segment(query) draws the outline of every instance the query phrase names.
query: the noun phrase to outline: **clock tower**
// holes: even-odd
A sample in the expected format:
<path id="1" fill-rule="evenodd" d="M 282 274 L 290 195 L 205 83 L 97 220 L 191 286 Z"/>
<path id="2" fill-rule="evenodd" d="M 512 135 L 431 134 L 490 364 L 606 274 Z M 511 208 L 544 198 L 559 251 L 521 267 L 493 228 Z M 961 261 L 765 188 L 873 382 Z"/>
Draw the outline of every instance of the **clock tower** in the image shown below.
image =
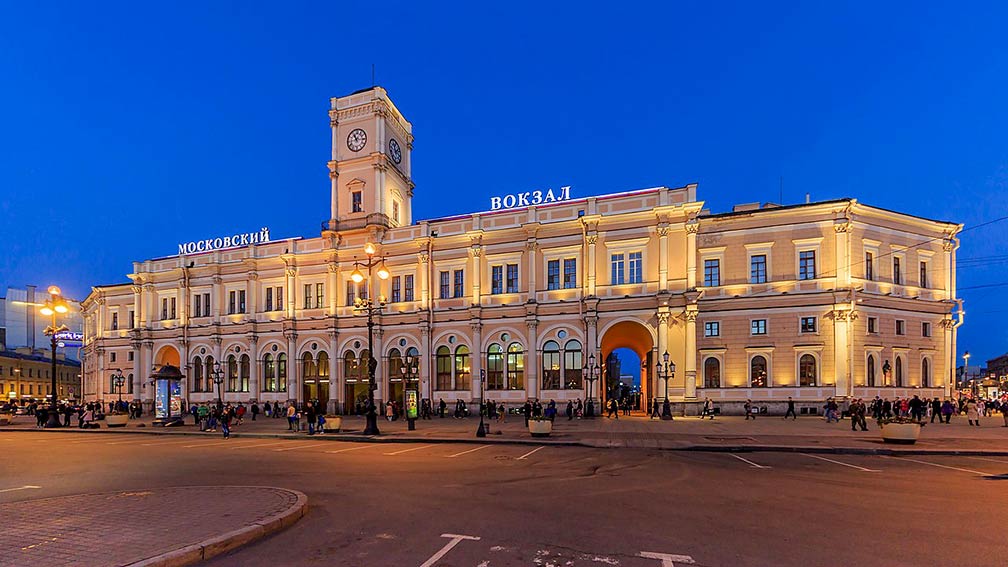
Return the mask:
<path id="1" fill-rule="evenodd" d="M 374 86 L 345 96 L 332 98 L 329 114 L 332 133 L 332 155 L 328 164 L 331 182 L 331 214 L 326 228 L 330 231 L 344 231 L 376 226 L 388 228 L 412 224 L 411 205 L 414 184 L 411 179 L 412 126 L 401 114 L 382 87 Z"/>

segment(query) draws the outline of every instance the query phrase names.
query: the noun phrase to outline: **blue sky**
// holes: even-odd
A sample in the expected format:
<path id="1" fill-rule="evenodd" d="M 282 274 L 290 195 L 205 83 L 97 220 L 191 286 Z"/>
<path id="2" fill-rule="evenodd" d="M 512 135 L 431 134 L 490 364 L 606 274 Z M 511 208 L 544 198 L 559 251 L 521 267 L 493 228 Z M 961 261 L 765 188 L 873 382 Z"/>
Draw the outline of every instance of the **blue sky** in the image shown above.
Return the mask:
<path id="1" fill-rule="evenodd" d="M 463 3 L 432 8 L 416 3 L 48 3 L 7 3 L 0 11 L 0 286 L 57 283 L 82 298 L 93 284 L 123 281 L 134 260 L 174 254 L 176 243 L 270 226 L 272 237 L 313 236 L 328 213 L 328 98 L 371 85 L 371 68 L 414 126 L 415 217 L 424 218 L 487 209 L 490 195 L 572 184 L 575 196 L 695 182 L 712 211 L 725 211 L 735 202 L 776 201 L 782 176 L 785 203 L 850 196 L 883 207 L 975 225 L 1008 215 L 1008 36 L 1005 4 L 859 3 L 604 3 Z M 968 313 L 960 343 L 980 360 L 1008 351 L 1006 286 L 974 287 L 1008 282 L 1007 221 L 964 233 L 959 280 Z"/>

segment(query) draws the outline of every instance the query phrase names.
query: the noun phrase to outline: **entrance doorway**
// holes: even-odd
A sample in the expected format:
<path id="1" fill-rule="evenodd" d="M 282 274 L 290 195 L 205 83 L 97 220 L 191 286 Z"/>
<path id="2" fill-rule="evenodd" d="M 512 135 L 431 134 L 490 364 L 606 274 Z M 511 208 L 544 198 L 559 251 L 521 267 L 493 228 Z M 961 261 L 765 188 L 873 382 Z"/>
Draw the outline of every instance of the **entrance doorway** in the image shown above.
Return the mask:
<path id="1" fill-rule="evenodd" d="M 624 320 L 613 324 L 604 330 L 601 342 L 602 359 L 605 363 L 601 382 L 598 386 L 598 394 L 602 399 L 603 412 L 610 398 L 628 404 L 633 411 L 646 411 L 652 396 L 663 396 L 664 393 L 654 392 L 651 383 L 652 353 L 654 346 L 654 338 L 651 330 L 643 324 L 634 320 Z M 626 385 L 621 384 L 621 375 Z"/>

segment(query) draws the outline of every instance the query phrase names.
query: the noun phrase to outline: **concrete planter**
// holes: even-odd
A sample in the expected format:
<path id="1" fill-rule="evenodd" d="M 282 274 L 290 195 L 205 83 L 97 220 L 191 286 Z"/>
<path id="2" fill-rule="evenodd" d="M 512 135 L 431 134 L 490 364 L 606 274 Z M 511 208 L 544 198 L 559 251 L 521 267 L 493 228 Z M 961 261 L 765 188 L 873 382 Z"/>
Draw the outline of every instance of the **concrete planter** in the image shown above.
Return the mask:
<path id="1" fill-rule="evenodd" d="M 105 416 L 106 426 L 109 427 L 124 427 L 127 425 L 129 417 L 128 414 L 109 414 Z"/>
<path id="2" fill-rule="evenodd" d="M 342 417 L 337 415 L 325 415 L 325 432 L 340 432 L 342 427 Z"/>
<path id="3" fill-rule="evenodd" d="M 545 437 L 550 435 L 552 430 L 553 421 L 545 420 L 529 420 L 528 424 L 529 432 L 534 437 Z"/>
<path id="4" fill-rule="evenodd" d="M 890 423 L 884 424 L 881 428 L 881 434 L 884 442 L 898 444 L 913 444 L 918 440 L 922 425 L 914 423 Z"/>

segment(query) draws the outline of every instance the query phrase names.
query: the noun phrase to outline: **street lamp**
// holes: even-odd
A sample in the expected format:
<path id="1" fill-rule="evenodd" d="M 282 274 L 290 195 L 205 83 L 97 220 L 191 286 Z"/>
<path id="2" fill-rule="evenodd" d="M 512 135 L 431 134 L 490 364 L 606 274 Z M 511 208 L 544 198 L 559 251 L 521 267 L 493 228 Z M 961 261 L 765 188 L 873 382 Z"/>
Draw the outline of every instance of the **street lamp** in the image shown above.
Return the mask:
<path id="1" fill-rule="evenodd" d="M 111 377 L 111 383 L 118 393 L 118 399 L 119 405 L 121 408 L 122 400 L 122 390 L 125 382 L 125 378 L 122 373 L 122 369 L 116 369 L 116 371 Z"/>
<path id="2" fill-rule="evenodd" d="M 42 305 L 40 309 L 41 314 L 51 318 L 51 325 L 45 328 L 44 333 L 51 337 L 51 403 L 46 428 L 60 427 L 60 421 L 57 412 L 57 364 L 56 360 L 57 342 L 57 334 L 69 329 L 64 325 L 57 326 L 57 315 L 64 315 L 70 310 L 66 301 L 62 296 L 60 288 L 54 285 L 48 288 L 49 297 Z"/>
<path id="3" fill-rule="evenodd" d="M 593 381 L 598 380 L 600 373 L 600 367 L 596 362 L 595 355 L 591 354 L 587 363 L 582 369 L 582 374 L 583 380 L 588 384 L 587 393 L 587 398 L 585 414 L 585 418 L 593 418 L 595 415 L 593 398 L 591 385 Z"/>
<path id="4" fill-rule="evenodd" d="M 485 369 L 480 369 L 480 380 L 481 394 L 480 398 L 481 402 L 480 417 L 480 422 L 476 432 L 476 436 L 481 438 L 486 436 L 488 427 L 484 422 L 484 413 L 483 408 L 488 407 L 485 401 L 485 385 L 486 373 Z"/>
<path id="5" fill-rule="evenodd" d="M 419 372 L 418 365 L 419 357 L 408 354 L 401 359 L 400 372 L 401 370 L 403 381 L 403 409 L 408 425 L 408 430 L 415 430 L 416 412 L 416 407 L 414 406 L 412 415 L 411 413 L 408 399 L 410 382 L 417 380 Z M 415 392 L 414 399 L 414 403 L 419 403 L 418 396 Z"/>
<path id="6" fill-rule="evenodd" d="M 212 369 L 208 369 L 208 370 L 212 376 L 213 383 L 217 385 L 218 399 L 218 407 L 223 407 L 222 390 L 222 385 L 224 381 L 224 370 L 220 361 L 215 360 Z"/>
<path id="7" fill-rule="evenodd" d="M 666 350 L 662 357 L 662 361 L 656 364 L 656 370 L 658 378 L 664 380 L 665 386 L 665 392 L 662 413 L 662 420 L 671 420 L 672 418 L 668 394 L 669 381 L 674 378 L 675 370 L 676 366 L 674 362 L 669 360 L 670 356 Z"/>
<path id="8" fill-rule="evenodd" d="M 374 400 L 374 392 L 376 388 L 375 373 L 378 364 L 373 352 L 373 341 L 374 313 L 380 313 L 386 303 L 385 297 L 379 297 L 377 303 L 372 300 L 370 294 L 365 287 L 367 297 L 356 297 L 353 309 L 358 313 L 364 313 L 367 317 L 368 341 L 368 375 L 369 379 L 368 402 L 364 435 L 380 435 L 377 423 L 377 415 Z M 350 277 L 355 284 L 359 284 L 365 280 L 365 276 L 360 269 L 361 265 L 367 268 L 367 277 L 368 283 L 372 282 L 372 269 L 376 268 L 377 275 L 383 280 L 388 279 L 390 274 L 382 258 L 374 259 L 376 251 L 375 246 L 369 242 L 364 246 L 364 251 L 367 256 L 367 261 L 363 264 L 355 260 L 355 267 Z"/>

